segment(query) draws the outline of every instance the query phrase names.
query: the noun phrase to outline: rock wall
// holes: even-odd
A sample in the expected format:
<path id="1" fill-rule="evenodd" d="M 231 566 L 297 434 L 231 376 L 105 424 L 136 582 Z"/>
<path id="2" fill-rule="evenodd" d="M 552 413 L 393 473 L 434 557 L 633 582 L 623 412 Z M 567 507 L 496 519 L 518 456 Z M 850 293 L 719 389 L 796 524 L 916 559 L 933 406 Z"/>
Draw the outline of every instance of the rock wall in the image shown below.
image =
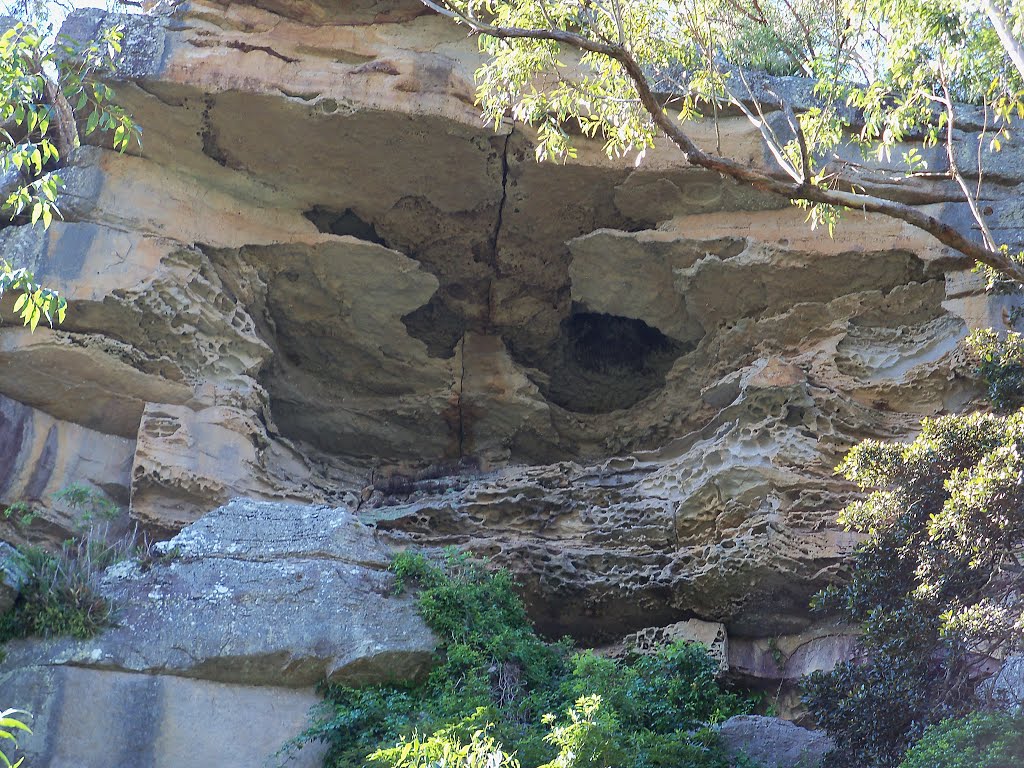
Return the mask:
<path id="1" fill-rule="evenodd" d="M 536 164 L 532 133 L 520 125 L 482 126 L 474 101 L 475 43 L 414 0 L 201 2 L 180 4 L 172 15 L 125 17 L 124 51 L 112 80 L 119 99 L 144 128 L 145 150 L 119 155 L 95 145 L 80 148 L 67 171 L 63 215 L 48 231 L 9 224 L 0 229 L 0 252 L 64 291 L 72 303 L 65 325 L 31 334 L 9 321 L 0 328 L 0 502 L 31 501 L 45 506 L 42 523 L 26 533 L 10 526 L 3 538 L 60 539 L 75 523 L 51 494 L 73 482 L 87 482 L 127 505 L 131 518 L 157 537 L 168 538 L 235 496 L 289 503 L 278 510 L 344 508 L 384 544 L 468 547 L 516 571 L 541 628 L 597 643 L 690 619 L 722 623 L 729 636 L 728 657 L 735 673 L 774 684 L 835 660 L 850 643 L 841 629 L 811 626 L 807 597 L 840 574 L 855 539 L 832 524 L 852 490 L 831 472 L 845 450 L 863 437 L 906 438 L 922 417 L 965 408 L 980 391 L 964 365 L 961 341 L 971 327 L 1002 323 L 1017 297 L 984 295 L 982 281 L 935 241 L 894 221 L 850 213 L 833 239 L 811 230 L 788 202 L 689 167 L 666 146 L 636 165 L 607 159 L 590 143 L 567 165 Z M 1010 142 L 988 192 L 992 226 L 1004 240 L 1020 241 L 1020 147 Z M 727 116 L 695 133 L 758 166 L 770 164 L 756 132 L 743 118 Z M 968 215 L 943 182 L 914 182 L 899 194 L 964 227 Z M 202 677 L 205 667 L 144 661 L 143 655 L 106 660 L 104 669 Z M 114 19 L 92 10 L 72 14 L 63 31 L 86 37 Z M 892 185 L 886 166 L 869 168 L 866 185 Z M 371 620 L 383 643 L 397 630 L 393 620 Z M 322 621 L 296 606 L 293 624 Z M 263 579 L 248 560 L 239 579 Z"/>
<path id="2" fill-rule="evenodd" d="M 64 637 L 8 641 L 0 667 L 0 687 L 6 702 L 32 713 L 34 733 L 20 740 L 31 765 L 41 768 L 76 765 L 172 766 L 184 763 L 231 766 L 263 765 L 308 726 L 308 710 L 319 700 L 312 688 L 322 681 L 363 684 L 416 680 L 427 671 L 436 642 L 416 610 L 411 594 L 395 595 L 388 548 L 344 509 L 238 500 L 210 513 L 156 549 L 148 560 L 119 562 L 105 571 L 98 590 L 115 608 L 113 626 L 89 641 Z M 300 766 L 317 766 L 323 751 L 313 746 L 298 752 Z"/>

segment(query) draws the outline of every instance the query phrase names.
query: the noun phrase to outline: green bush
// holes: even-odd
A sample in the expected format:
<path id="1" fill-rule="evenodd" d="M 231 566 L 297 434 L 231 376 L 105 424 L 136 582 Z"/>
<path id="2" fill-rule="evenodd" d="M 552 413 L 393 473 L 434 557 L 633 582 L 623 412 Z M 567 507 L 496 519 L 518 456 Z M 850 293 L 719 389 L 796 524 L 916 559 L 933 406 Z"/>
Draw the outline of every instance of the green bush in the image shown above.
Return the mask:
<path id="1" fill-rule="evenodd" d="M 34 545 L 18 548 L 22 569 L 26 576 L 13 606 L 0 617 L 0 643 L 13 639 L 31 636 L 70 636 L 84 639 L 92 636 L 111 623 L 112 605 L 99 593 L 98 580 L 105 567 L 134 555 L 136 550 L 135 536 L 131 535 L 110 541 L 107 526 L 89 529 L 80 537 L 69 540 L 54 554 Z"/>
<path id="2" fill-rule="evenodd" d="M 868 494 L 845 509 L 839 522 L 867 537 L 855 553 L 848 582 L 819 594 L 816 607 L 863 626 L 859 658 L 837 666 L 832 672 L 812 674 L 804 683 L 805 704 L 837 743 L 834 765 L 895 767 L 931 724 L 964 722 L 975 730 L 984 720 L 957 721 L 977 707 L 976 687 L 986 673 L 978 661 L 1024 648 L 1024 627 L 1019 600 L 1024 583 L 1018 560 L 1024 541 L 1024 409 L 1007 415 L 977 414 L 922 421 L 920 436 L 908 445 L 867 440 L 852 450 L 837 469 Z M 968 339 L 995 410 L 1006 411 L 1024 406 L 1024 335 L 980 330 Z"/>
<path id="3" fill-rule="evenodd" d="M 604 659 L 588 651 L 575 653 L 569 641 L 549 642 L 535 634 L 511 575 L 464 556 L 450 554 L 441 566 L 415 554 L 401 554 L 392 563 L 399 591 L 416 587 L 419 611 L 439 639 L 436 664 L 426 680 L 404 686 L 324 686 L 325 700 L 314 723 L 297 742 L 322 741 L 329 745 L 325 764 L 330 768 L 354 768 L 365 765 L 371 752 L 374 761 L 395 768 L 430 764 L 437 749 L 447 749 L 467 766 L 482 749 L 511 765 L 511 756 L 525 768 L 598 768 L 611 764 L 625 768 L 727 768 L 728 764 L 709 725 L 753 710 L 755 699 L 723 690 L 716 679 L 717 665 L 700 645 L 674 644 L 653 655 L 632 655 L 623 660 Z"/>
<path id="4" fill-rule="evenodd" d="M 977 372 L 987 384 L 989 399 L 996 408 L 1002 410 L 1011 410 L 1024 406 L 1024 336 L 1015 332 L 1008 332 L 1002 337 L 992 329 L 980 329 L 973 332 L 968 339 L 968 346 L 976 356 L 978 360 Z"/>
<path id="5" fill-rule="evenodd" d="M 1024 542 L 1024 410 L 1011 415 L 977 414 L 922 421 L 920 436 L 908 446 L 867 440 L 852 450 L 838 469 L 869 494 L 846 508 L 839 521 L 867 538 L 855 553 L 848 581 L 819 595 L 817 606 L 863 626 L 859 659 L 838 665 L 833 672 L 813 674 L 805 683 L 805 703 L 837 744 L 834 765 L 895 767 L 928 725 L 968 714 L 976 705 L 976 685 L 985 673 L 978 661 L 986 656 L 1024 648 L 1024 629 L 1018 597 L 1024 585 L 1018 559 Z"/>
<path id="6" fill-rule="evenodd" d="M 369 761 L 396 768 L 435 768 L 440 765 L 449 768 L 521 768 L 516 758 L 504 751 L 491 734 L 493 727 L 487 720 L 487 710 L 479 709 L 472 715 L 455 724 L 443 728 L 423 739 L 416 734 L 401 738 L 395 746 L 378 750 L 368 757 Z"/>
<path id="7" fill-rule="evenodd" d="M 900 768 L 1019 768 L 1024 765 L 1024 716 L 1014 716 L 998 713 L 979 713 L 960 719 L 948 719 L 928 728 L 920 740 L 910 749 L 905 758 L 900 764 Z"/>
<path id="8" fill-rule="evenodd" d="M 601 695 L 581 696 L 567 712 L 568 720 L 560 724 L 554 714 L 547 714 L 541 719 L 550 729 L 544 740 L 559 750 L 553 760 L 541 768 L 612 768 L 626 763 L 628 758 L 623 752 L 623 734 L 621 725 L 614 711 L 602 702 Z"/>

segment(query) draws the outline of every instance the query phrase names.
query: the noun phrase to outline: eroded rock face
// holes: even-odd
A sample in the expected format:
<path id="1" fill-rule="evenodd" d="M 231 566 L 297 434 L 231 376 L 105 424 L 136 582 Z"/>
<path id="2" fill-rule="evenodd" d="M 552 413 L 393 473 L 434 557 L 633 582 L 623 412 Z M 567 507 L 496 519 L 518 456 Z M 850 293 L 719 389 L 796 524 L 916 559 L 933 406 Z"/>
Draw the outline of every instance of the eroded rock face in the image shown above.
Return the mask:
<path id="1" fill-rule="evenodd" d="M 652 653 L 667 644 L 683 642 L 690 643 L 698 643 L 706 648 L 710 656 L 718 662 L 721 673 L 727 672 L 729 664 L 729 652 L 728 635 L 724 625 L 714 622 L 707 622 L 695 619 L 690 619 L 662 627 L 651 627 L 624 637 L 622 643 L 623 649 L 641 653 Z"/>
<path id="2" fill-rule="evenodd" d="M 711 423 L 656 450 L 585 465 L 570 463 L 527 469 L 507 469 L 401 505 L 386 496 L 377 509 L 360 509 L 359 516 L 403 541 L 468 545 L 514 568 L 525 584 L 534 613 L 548 632 L 598 637 L 669 622 L 688 612 L 729 625 L 730 631 L 746 634 L 791 632 L 806 624 L 808 596 L 837 575 L 857 537 L 827 527 L 828 514 L 842 502 L 841 488 L 823 471 L 811 475 L 807 467 L 820 459 L 822 442 L 835 438 L 833 425 L 853 422 L 861 413 L 824 410 L 814 399 L 819 392 L 797 367 L 762 359 L 732 383 Z"/>
<path id="3" fill-rule="evenodd" d="M 466 546 L 514 569 L 543 628 L 601 641 L 692 618 L 724 624 L 732 642 L 807 631 L 809 595 L 840 575 L 855 539 L 832 524 L 853 490 L 832 473 L 845 450 L 863 437 L 905 438 L 924 416 L 961 409 L 979 392 L 964 368 L 961 341 L 971 327 L 1003 323 L 1017 297 L 985 297 L 981 280 L 928 237 L 891 220 L 850 215 L 833 240 L 811 231 L 789 203 L 691 168 L 669 146 L 658 146 L 639 167 L 606 158 L 590 143 L 566 166 L 534 163 L 533 135 L 519 125 L 482 126 L 473 102 L 478 51 L 460 31 L 413 0 L 216 2 L 182 4 L 171 17 L 126 17 L 125 50 L 113 79 L 119 98 L 145 128 L 145 151 L 121 155 L 86 145 L 66 170 L 65 218 L 47 232 L 21 225 L 0 228 L 0 254 L 24 264 L 69 295 L 72 309 L 61 329 L 30 334 L 8 322 L 0 329 L 0 502 L 47 500 L 62 485 L 84 481 L 129 504 L 132 517 L 152 533 L 167 538 L 234 496 L 345 508 L 396 543 Z M 741 118 L 724 117 L 717 126 L 695 126 L 696 139 L 767 167 L 758 132 Z M 1008 165 L 992 190 L 993 224 L 1008 241 L 1019 235 L 1018 166 Z M 945 184 L 915 181 L 904 198 L 954 222 L 964 217 Z M 110 20 L 96 10 L 71 16 L 64 31 L 82 38 Z M 253 595 L 264 563 L 256 558 L 231 577 Z M 74 522 L 53 512 L 51 538 L 58 539 Z M 183 595 L 207 578 L 169 583 Z M 287 507 L 299 518 L 320 508 Z"/>
<path id="4" fill-rule="evenodd" d="M 724 745 L 728 752 L 737 757 L 745 756 L 764 768 L 818 768 L 825 764 L 825 756 L 835 746 L 823 732 L 809 730 L 774 717 L 750 716 L 738 716 L 729 719 L 719 727 L 719 731 Z"/>
<path id="5" fill-rule="evenodd" d="M 355 684 L 415 679 L 429 666 L 434 638 L 420 618 L 410 595 L 396 596 L 388 566 L 392 556 L 370 531 L 344 510 L 236 500 L 204 517 L 164 544 L 161 557 L 146 565 L 127 560 L 106 570 L 100 591 L 116 606 L 116 625 L 89 641 L 62 639 L 11 644 L 3 669 L 46 663 L 174 675 L 250 685 L 309 686 L 325 679 Z"/>

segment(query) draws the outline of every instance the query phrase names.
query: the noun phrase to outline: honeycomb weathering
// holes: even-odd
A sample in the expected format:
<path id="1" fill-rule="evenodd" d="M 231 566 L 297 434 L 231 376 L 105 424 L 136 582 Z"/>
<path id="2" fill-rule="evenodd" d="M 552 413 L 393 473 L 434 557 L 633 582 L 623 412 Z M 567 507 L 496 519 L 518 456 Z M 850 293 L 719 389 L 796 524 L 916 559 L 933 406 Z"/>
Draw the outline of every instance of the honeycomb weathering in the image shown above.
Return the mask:
<path id="1" fill-rule="evenodd" d="M 466 546 L 514 569 L 541 628 L 601 642 L 690 619 L 721 623 L 745 654 L 764 638 L 808 630 L 808 596 L 840 575 L 855 539 L 832 523 L 852 491 L 832 471 L 845 450 L 862 437 L 906 438 L 922 417 L 961 409 L 979 393 L 963 363 L 962 340 L 970 328 L 1000 323 L 1016 297 L 985 295 L 980 276 L 950 270 L 951 256 L 926 236 L 889 219 L 851 214 L 832 240 L 808 229 L 801 212 L 783 201 L 686 166 L 670 147 L 660 145 L 641 165 L 610 160 L 589 143 L 566 166 L 535 163 L 532 133 L 510 122 L 493 133 L 473 107 L 476 45 L 416 2 L 288 2 L 190 3 L 171 17 L 128 17 L 123 57 L 113 78 L 119 98 L 145 128 L 145 152 L 131 156 L 83 146 L 68 169 L 66 215 L 46 232 L 20 225 L 0 229 L 0 250 L 64 291 L 73 303 L 66 325 L 32 334 L 8 322 L 0 330 L 0 501 L 43 499 L 73 481 L 94 484 L 123 501 L 145 529 L 166 538 L 235 496 L 347 508 L 391 543 Z M 1001 240 L 1018 241 L 1017 184 L 993 187 L 992 225 Z M 766 166 L 755 128 L 728 116 L 717 127 L 724 148 Z M 965 215 L 942 188 L 921 183 L 912 201 L 955 223 Z M 74 13 L 64 31 L 87 35 L 104 21 L 98 10 Z M 49 510 L 46 535 L 56 539 L 72 525 L 66 511 Z M 1011 141 L 1001 179 L 1020 179 Z M 700 140 L 719 140 L 711 126 L 694 127 Z"/>

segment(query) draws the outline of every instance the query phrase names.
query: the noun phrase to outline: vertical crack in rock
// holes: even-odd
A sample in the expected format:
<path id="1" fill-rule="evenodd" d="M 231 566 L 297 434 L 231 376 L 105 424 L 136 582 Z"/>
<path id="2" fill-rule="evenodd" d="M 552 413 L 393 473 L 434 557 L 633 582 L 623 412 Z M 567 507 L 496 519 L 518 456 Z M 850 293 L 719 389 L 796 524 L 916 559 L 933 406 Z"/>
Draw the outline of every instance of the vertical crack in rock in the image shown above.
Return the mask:
<path id="1" fill-rule="evenodd" d="M 492 273 L 487 283 L 486 308 L 484 319 L 484 328 L 490 332 L 493 327 L 494 293 L 494 282 L 499 273 L 498 251 L 508 196 L 509 152 L 512 130 L 504 138 L 501 149 L 501 193 L 497 209 L 494 225 L 489 238 L 488 256 Z M 466 351 L 466 334 L 464 330 L 458 343 L 460 351 L 460 372 L 458 386 L 454 404 L 454 418 L 450 418 L 449 423 L 455 428 L 459 461 L 465 458 L 466 436 L 465 403 Z"/>
<path id="2" fill-rule="evenodd" d="M 487 329 L 492 328 L 494 303 L 493 298 L 493 283 L 499 272 L 498 252 L 499 242 L 502 231 L 505 209 L 508 197 L 509 149 L 511 140 L 514 130 L 514 126 L 504 138 L 501 154 L 502 169 L 501 184 L 501 195 L 498 206 L 495 223 L 490 240 L 490 255 L 491 263 L 494 273 L 488 286 L 487 297 L 487 308 L 485 322 Z"/>
<path id="3" fill-rule="evenodd" d="M 459 390 L 456 403 L 457 411 L 457 425 L 458 457 L 460 460 L 464 458 L 465 430 L 464 413 L 464 393 L 466 369 L 465 350 L 465 344 L 466 338 L 464 333 L 460 342 L 460 357 L 461 367 L 459 383 Z"/>
<path id="4" fill-rule="evenodd" d="M 212 96 L 207 96 L 204 100 L 204 109 L 202 114 L 201 137 L 203 154 L 216 162 L 223 167 L 228 167 L 228 157 L 218 144 L 216 133 L 213 127 L 211 113 L 214 106 L 214 100 Z"/>
<path id="5" fill-rule="evenodd" d="M 498 207 L 495 226 L 492 236 L 491 241 L 492 256 L 496 259 L 499 239 L 503 222 L 504 210 L 507 202 L 508 192 L 507 186 L 508 182 L 509 162 L 508 155 L 510 142 L 513 134 L 514 128 L 505 137 L 501 154 L 502 163 L 501 196 Z"/>

